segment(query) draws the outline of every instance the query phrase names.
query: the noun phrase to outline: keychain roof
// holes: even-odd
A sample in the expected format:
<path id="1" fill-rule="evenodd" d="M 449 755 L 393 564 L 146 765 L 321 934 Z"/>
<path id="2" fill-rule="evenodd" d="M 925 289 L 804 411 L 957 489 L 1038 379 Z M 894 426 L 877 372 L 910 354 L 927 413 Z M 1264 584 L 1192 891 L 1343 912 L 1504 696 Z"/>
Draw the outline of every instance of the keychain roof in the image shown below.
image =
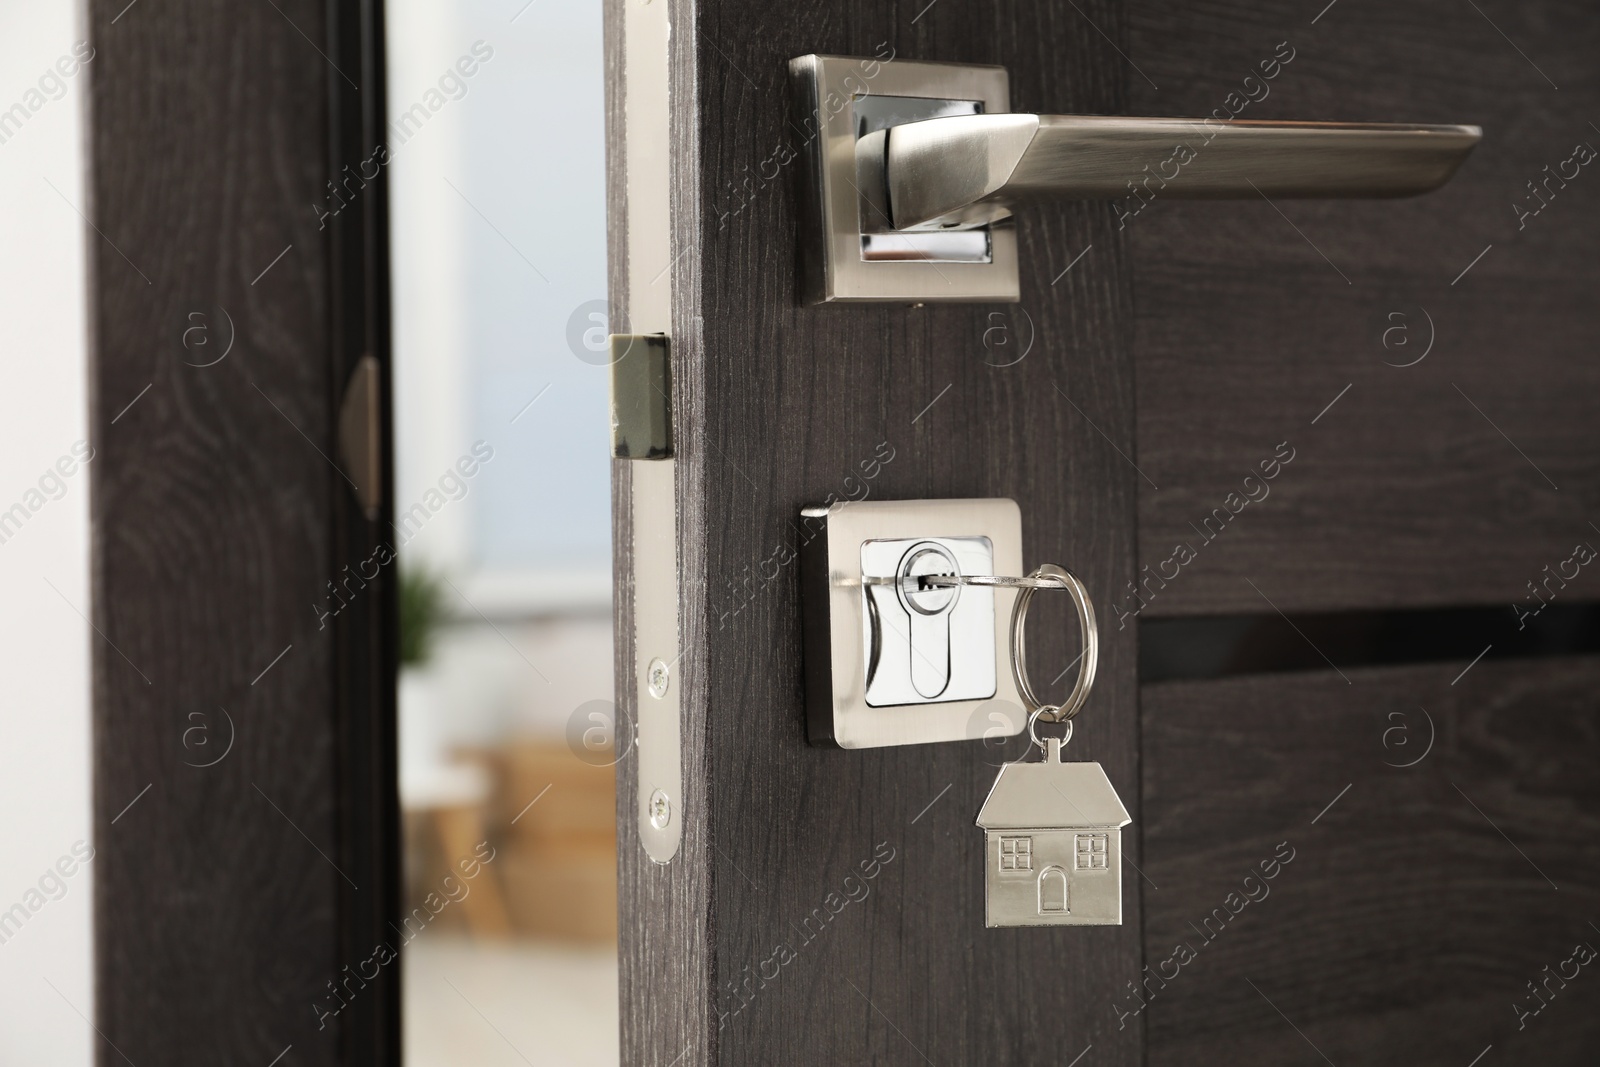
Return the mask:
<path id="1" fill-rule="evenodd" d="M 986 829 L 1027 829 L 1105 827 L 1120 829 L 1132 820 L 1098 762 L 1054 762 L 1048 760 L 1034 763 L 1014 762 L 1003 766 L 977 818 L 977 826 Z"/>

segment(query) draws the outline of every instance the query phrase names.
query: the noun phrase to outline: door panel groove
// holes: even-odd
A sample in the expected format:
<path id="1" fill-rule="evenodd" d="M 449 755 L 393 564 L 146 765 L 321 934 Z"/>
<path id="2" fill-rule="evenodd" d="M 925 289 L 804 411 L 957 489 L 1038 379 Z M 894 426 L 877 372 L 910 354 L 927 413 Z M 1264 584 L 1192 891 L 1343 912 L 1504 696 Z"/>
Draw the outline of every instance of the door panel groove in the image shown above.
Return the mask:
<path id="1" fill-rule="evenodd" d="M 1427 610 L 1222 615 L 1191 618 L 1147 620 L 1139 624 L 1141 683 L 1213 679 L 1245 675 L 1281 673 L 1459 661 L 1530 659 L 1600 653 L 1600 603 L 1549 604 L 1522 617 L 1506 606 Z"/>

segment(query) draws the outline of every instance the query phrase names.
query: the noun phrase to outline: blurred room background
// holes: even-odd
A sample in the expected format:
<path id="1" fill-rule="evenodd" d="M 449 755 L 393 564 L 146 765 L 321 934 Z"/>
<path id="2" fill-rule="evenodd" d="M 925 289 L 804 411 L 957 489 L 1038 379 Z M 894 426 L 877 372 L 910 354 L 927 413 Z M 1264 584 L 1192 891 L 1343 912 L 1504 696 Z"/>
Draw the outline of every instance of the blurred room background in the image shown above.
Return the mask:
<path id="1" fill-rule="evenodd" d="M 611 587 L 602 28 L 600 0 L 468 0 L 459 4 L 390 0 L 387 11 L 391 224 L 395 344 L 396 541 L 402 574 L 401 779 L 408 909 L 422 909 L 404 952 L 407 1066 L 616 1063 L 617 1055 L 615 798 L 612 737 Z M 492 854 L 468 880 L 459 864 Z"/>

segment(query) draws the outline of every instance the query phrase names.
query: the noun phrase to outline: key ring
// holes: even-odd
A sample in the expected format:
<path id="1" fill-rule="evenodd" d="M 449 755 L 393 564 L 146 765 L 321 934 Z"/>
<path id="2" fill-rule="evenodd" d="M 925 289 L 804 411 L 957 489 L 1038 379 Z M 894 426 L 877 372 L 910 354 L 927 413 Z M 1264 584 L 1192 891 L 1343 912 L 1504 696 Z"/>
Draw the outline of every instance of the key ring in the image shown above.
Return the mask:
<path id="1" fill-rule="evenodd" d="M 1047 743 L 1040 739 L 1036 731 L 1036 723 L 1043 713 L 1052 710 L 1051 706 L 1046 705 L 1035 708 L 1028 718 L 1028 730 L 1031 741 L 1042 750 L 1047 750 Z M 1073 735 L 1073 722 L 1070 718 L 1064 721 L 1066 731 L 1059 741 L 1059 745 L 1064 748 L 1070 741 Z"/>
<path id="2" fill-rule="evenodd" d="M 918 579 L 924 587 L 972 585 L 1019 589 L 1011 624 L 1011 663 L 1014 678 L 1029 718 L 1029 731 L 1035 742 L 1040 743 L 1034 731 L 1035 720 L 1070 723 L 1087 700 L 1097 669 L 1099 639 L 1094 611 L 1085 586 L 1073 573 L 1053 564 L 1042 564 L 1026 577 L 983 575 L 927 575 Z M 1033 595 L 1041 589 L 1063 589 L 1070 594 L 1077 610 L 1084 647 L 1076 683 L 1065 701 L 1058 705 L 1043 704 L 1036 696 L 1027 673 L 1025 645 L 1027 614 Z"/>
<path id="3" fill-rule="evenodd" d="M 1033 579 L 1052 579 L 1071 596 L 1077 610 L 1083 645 L 1077 681 L 1063 704 L 1052 706 L 1042 704 L 1035 695 L 1027 674 L 1025 636 L 1026 617 L 1034 592 L 1048 585 L 1026 586 L 1019 594 L 1013 611 L 1011 653 L 1013 673 L 1025 707 L 1039 710 L 1043 719 L 1049 722 L 1071 721 L 1078 713 L 1088 698 L 1097 670 L 1099 637 L 1094 611 L 1085 586 L 1073 573 L 1053 564 L 1041 564 L 1029 577 Z"/>

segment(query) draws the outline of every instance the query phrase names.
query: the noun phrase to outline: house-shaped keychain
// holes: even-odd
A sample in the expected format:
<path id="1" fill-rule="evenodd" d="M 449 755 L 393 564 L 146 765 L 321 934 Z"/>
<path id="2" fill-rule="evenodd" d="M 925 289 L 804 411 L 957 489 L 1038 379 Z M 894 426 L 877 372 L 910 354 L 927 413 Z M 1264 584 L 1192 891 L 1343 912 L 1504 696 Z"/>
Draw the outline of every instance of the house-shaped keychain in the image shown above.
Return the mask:
<path id="1" fill-rule="evenodd" d="M 1132 820 L 1099 763 L 1060 762 L 1060 739 L 1049 738 L 1043 762 L 1016 762 L 1004 765 L 976 820 L 986 835 L 986 926 L 1121 925 L 1120 832 Z"/>

